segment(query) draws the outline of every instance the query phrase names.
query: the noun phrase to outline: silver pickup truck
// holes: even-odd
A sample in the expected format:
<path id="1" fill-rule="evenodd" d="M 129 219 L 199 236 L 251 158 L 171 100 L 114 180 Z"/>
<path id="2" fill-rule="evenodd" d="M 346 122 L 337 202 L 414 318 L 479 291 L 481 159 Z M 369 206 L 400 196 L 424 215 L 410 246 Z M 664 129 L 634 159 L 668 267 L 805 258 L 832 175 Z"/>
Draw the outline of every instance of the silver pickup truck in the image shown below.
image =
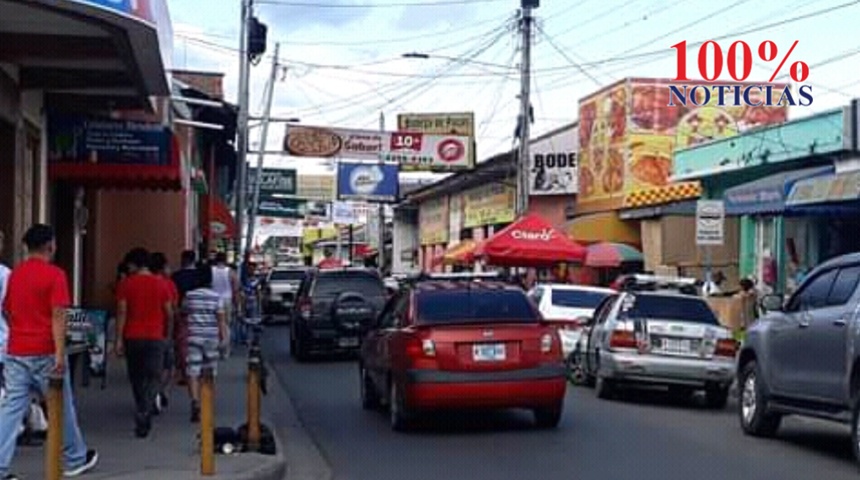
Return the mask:
<path id="1" fill-rule="evenodd" d="M 263 298 L 263 309 L 268 321 L 271 322 L 275 320 L 276 316 L 281 316 L 280 318 L 290 319 L 297 291 L 308 269 L 304 267 L 277 267 L 270 271 L 265 283 Z"/>
<path id="2" fill-rule="evenodd" d="M 739 416 L 742 431 L 755 436 L 776 436 L 782 417 L 789 414 L 815 417 L 850 424 L 854 454 L 860 461 L 860 315 L 860 292 L 857 285 L 860 280 L 860 254 L 852 254 L 828 261 L 811 272 L 794 295 L 784 302 L 782 297 L 769 296 L 762 299 L 762 306 L 768 313 L 749 328 L 738 358 Z"/>

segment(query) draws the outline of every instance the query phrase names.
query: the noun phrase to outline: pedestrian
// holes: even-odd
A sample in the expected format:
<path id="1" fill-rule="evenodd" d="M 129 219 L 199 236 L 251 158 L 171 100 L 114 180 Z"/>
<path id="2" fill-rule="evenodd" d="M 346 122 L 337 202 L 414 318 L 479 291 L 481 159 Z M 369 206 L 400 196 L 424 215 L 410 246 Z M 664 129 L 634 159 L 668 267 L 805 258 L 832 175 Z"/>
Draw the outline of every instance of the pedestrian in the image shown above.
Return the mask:
<path id="1" fill-rule="evenodd" d="M 79 476 L 93 469 L 99 461 L 97 450 L 87 448 L 79 427 L 67 364 L 65 345 L 66 310 L 71 304 L 66 274 L 52 263 L 56 249 L 55 233 L 49 225 L 37 224 L 29 229 L 23 239 L 28 255 L 10 274 L 3 306 L 9 326 L 8 350 L 5 363 L 6 395 L 0 403 L 0 479 L 15 480 L 19 477 L 9 472 L 14 455 L 19 428 L 30 408 L 32 388 L 36 387 L 42 395 L 46 395 L 49 376 L 58 375 L 63 377 L 63 453 L 66 477 Z"/>
<path id="2" fill-rule="evenodd" d="M 704 296 L 717 296 L 722 294 L 721 286 L 725 279 L 725 277 L 722 271 L 717 271 L 710 276 L 710 278 L 704 284 L 702 288 Z"/>
<path id="3" fill-rule="evenodd" d="M 8 337 L 8 324 L 3 312 L 3 308 L 0 308 L 0 398 L 5 391 L 4 380 L 4 365 L 7 347 Z M 2 307 L 5 297 L 8 280 L 11 270 L 0 261 L 0 307 Z M 3 253 L 5 237 L 2 231 L 0 231 L 0 256 Z"/>
<path id="4" fill-rule="evenodd" d="M 173 315 L 173 306 L 171 294 L 163 279 L 152 274 L 148 267 L 150 253 L 142 248 L 134 248 L 126 257 L 130 275 L 118 286 L 117 299 L 117 331 L 116 352 L 118 356 L 126 356 L 127 370 L 132 389 L 136 407 L 135 424 L 135 434 L 141 438 L 147 437 L 151 429 L 151 420 L 162 377 L 164 362 L 165 339 L 171 336 L 171 325 L 168 321 Z"/>
<path id="5" fill-rule="evenodd" d="M 759 310 L 758 295 L 755 288 L 755 284 L 753 280 L 749 278 L 745 278 L 739 281 L 741 289 L 736 295 L 741 303 L 741 318 L 739 328 L 743 331 L 759 318 L 760 312 Z"/>
<path id="6" fill-rule="evenodd" d="M 201 266 L 198 271 L 198 286 L 186 294 L 182 303 L 182 312 L 186 319 L 188 328 L 186 368 L 191 402 L 191 422 L 200 422 L 200 378 L 204 369 L 210 368 L 215 372 L 220 351 L 229 341 L 229 329 L 227 321 L 227 311 L 223 297 L 213 289 L 213 270 L 206 266 Z"/>
<path id="7" fill-rule="evenodd" d="M 223 301 L 228 323 L 231 329 L 233 343 L 236 344 L 242 340 L 239 336 L 240 331 L 238 317 L 235 313 L 239 298 L 240 292 L 238 277 L 235 271 L 227 263 L 227 258 L 225 252 L 218 252 L 215 257 L 215 263 L 212 267 L 212 287 L 216 293 L 220 295 Z"/>
<path id="8" fill-rule="evenodd" d="M 164 368 L 161 381 L 160 389 L 155 401 L 155 413 L 160 413 L 169 406 L 168 391 L 174 375 L 175 361 L 175 339 L 169 332 L 176 332 L 177 315 L 179 304 L 179 295 L 178 290 L 170 276 L 170 271 L 166 255 L 160 252 L 150 254 L 149 267 L 152 274 L 161 279 L 170 293 L 172 308 L 172 315 L 167 320 L 165 327 Z"/>
<path id="9" fill-rule="evenodd" d="M 180 260 L 180 269 L 173 273 L 172 278 L 174 284 L 179 294 L 179 299 L 180 305 L 186 294 L 198 286 L 198 268 L 196 264 L 197 256 L 193 250 L 187 250 L 182 252 Z M 174 354 L 176 362 L 176 371 L 178 378 L 178 385 L 187 385 L 186 370 L 187 342 L 187 322 L 185 316 L 180 312 L 176 317 L 174 333 Z"/>

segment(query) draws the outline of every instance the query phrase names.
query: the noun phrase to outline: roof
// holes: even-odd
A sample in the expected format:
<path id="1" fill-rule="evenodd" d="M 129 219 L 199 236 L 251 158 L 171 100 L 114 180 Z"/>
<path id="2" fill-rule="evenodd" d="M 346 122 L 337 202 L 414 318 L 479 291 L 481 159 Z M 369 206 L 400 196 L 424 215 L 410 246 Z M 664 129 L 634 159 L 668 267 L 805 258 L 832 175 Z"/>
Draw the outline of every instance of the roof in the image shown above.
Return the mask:
<path id="1" fill-rule="evenodd" d="M 785 208 L 785 203 L 791 188 L 797 181 L 833 172 L 833 165 L 785 171 L 774 174 L 746 183 L 727 189 L 723 196 L 726 202 L 726 215 L 744 215 L 764 213 L 773 213 L 782 212 Z"/>
<path id="2" fill-rule="evenodd" d="M 816 267 L 815 270 L 825 269 L 830 268 L 852 264 L 860 264 L 860 253 L 852 253 L 836 257 L 825 262 Z"/>
<path id="3" fill-rule="evenodd" d="M 583 285 L 577 285 L 557 283 L 539 283 L 537 286 L 555 290 L 574 291 L 579 291 L 610 294 L 617 293 L 615 290 L 608 288 Z"/>
<path id="4" fill-rule="evenodd" d="M 432 280 L 417 283 L 414 289 L 418 292 L 443 291 L 458 291 L 493 290 L 509 290 L 513 291 L 520 290 L 519 287 L 497 281 L 479 281 L 457 280 Z"/>

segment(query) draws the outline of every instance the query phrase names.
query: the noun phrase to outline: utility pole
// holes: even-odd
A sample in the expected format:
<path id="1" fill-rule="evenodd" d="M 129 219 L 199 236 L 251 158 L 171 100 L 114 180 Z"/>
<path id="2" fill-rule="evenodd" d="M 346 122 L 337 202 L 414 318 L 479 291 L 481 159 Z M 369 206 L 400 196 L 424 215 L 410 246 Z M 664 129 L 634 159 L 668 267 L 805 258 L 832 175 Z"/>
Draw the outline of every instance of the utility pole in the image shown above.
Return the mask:
<path id="1" fill-rule="evenodd" d="M 236 188 L 236 210 L 235 214 L 236 234 L 234 241 L 234 250 L 237 256 L 242 255 L 242 228 L 246 207 L 247 185 L 247 163 L 249 110 L 249 84 L 250 68 L 249 45 L 249 26 L 253 13 L 253 0 L 242 0 L 242 15 L 240 31 L 240 62 L 238 102 L 239 109 L 237 123 L 237 148 L 238 162 Z M 244 259 L 237 258 L 237 263 L 243 269 Z"/>
<path id="2" fill-rule="evenodd" d="M 530 154 L 529 143 L 530 139 L 531 105 L 530 99 L 532 27 L 533 19 L 531 10 L 539 5 L 537 0 L 522 0 L 521 20 L 520 27 L 522 38 L 521 85 L 520 102 L 521 102 L 519 126 L 519 146 L 517 158 L 517 193 L 516 212 L 518 216 L 524 215 L 528 209 L 529 195 L 529 174 Z"/>
<path id="3" fill-rule="evenodd" d="M 378 216 L 379 220 L 378 231 L 378 251 L 377 256 L 380 273 L 384 270 L 386 260 L 385 251 L 385 203 L 378 203 Z M 383 112 L 380 112 L 379 119 L 379 126 L 380 132 L 385 132 L 385 117 Z M 380 165 L 385 164 L 381 160 Z"/>
<path id="4" fill-rule="evenodd" d="M 254 240 L 256 219 L 260 198 L 260 191 L 263 178 L 262 174 L 266 149 L 266 145 L 272 106 L 275 86 L 279 65 L 279 48 L 280 44 L 275 44 L 274 54 L 270 76 L 267 86 L 265 102 L 265 110 L 261 125 L 260 144 L 261 145 L 256 170 L 252 203 L 252 207 L 248 215 L 248 220 L 246 250 L 246 255 L 251 251 Z"/>

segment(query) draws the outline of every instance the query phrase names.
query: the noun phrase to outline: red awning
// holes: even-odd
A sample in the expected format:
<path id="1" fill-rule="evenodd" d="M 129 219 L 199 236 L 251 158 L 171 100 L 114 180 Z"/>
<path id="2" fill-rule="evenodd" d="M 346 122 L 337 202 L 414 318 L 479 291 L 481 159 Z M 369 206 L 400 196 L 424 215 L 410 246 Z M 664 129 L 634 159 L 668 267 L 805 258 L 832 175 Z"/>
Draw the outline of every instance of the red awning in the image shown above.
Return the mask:
<path id="1" fill-rule="evenodd" d="M 585 248 L 557 231 L 552 225 L 540 216 L 532 214 L 521 218 L 497 233 L 492 237 L 481 244 L 476 251 L 476 256 L 483 257 L 486 262 L 491 265 L 515 267 L 551 267 L 561 263 L 583 262 L 586 254 Z"/>
<path id="2" fill-rule="evenodd" d="M 209 217 L 202 222 L 203 233 L 206 238 L 214 239 L 223 238 L 235 238 L 236 232 L 235 221 L 227 205 L 220 197 L 212 196 L 205 196 L 203 201 L 208 203 L 209 207 Z"/>
<path id="3" fill-rule="evenodd" d="M 170 163 L 165 165 L 113 164 L 104 164 L 84 162 L 68 162 L 49 163 L 48 168 L 49 177 L 53 180 L 66 181 L 78 185 L 97 188 L 145 189 L 162 190 L 182 190 L 181 148 L 175 135 L 171 135 L 171 148 Z"/>

